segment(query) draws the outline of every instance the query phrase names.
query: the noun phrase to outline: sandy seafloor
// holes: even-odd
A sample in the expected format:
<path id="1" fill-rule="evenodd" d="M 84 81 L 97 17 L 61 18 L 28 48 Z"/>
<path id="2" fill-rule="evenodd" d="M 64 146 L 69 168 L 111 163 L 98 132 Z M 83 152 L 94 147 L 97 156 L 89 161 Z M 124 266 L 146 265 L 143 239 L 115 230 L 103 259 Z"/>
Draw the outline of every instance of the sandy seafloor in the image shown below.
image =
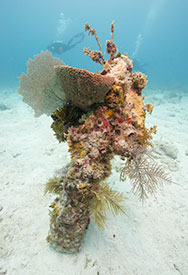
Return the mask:
<path id="1" fill-rule="evenodd" d="M 48 205 L 54 200 L 52 195 L 43 196 L 44 185 L 48 178 L 52 177 L 55 171 L 68 163 L 70 159 L 66 144 L 59 144 L 50 127 L 52 118 L 45 116 L 34 118 L 32 109 L 22 102 L 21 97 L 13 90 L 0 90 L 0 97 L 0 274 L 15 275 L 104 275 L 108 274 L 117 275 L 188 275 L 188 106 L 188 91 L 183 90 L 171 91 L 148 90 L 145 91 L 147 101 L 156 105 L 152 115 L 147 117 L 147 125 L 158 124 L 158 131 L 153 140 L 156 152 L 155 157 L 161 163 L 177 184 L 166 185 L 160 188 L 155 197 L 151 197 L 143 204 L 132 194 L 129 182 L 119 182 L 119 171 L 122 162 L 117 157 L 113 161 L 113 172 L 109 180 L 114 188 L 123 192 L 126 198 L 125 202 L 128 216 L 113 217 L 110 213 L 106 229 L 100 232 L 92 221 L 89 227 L 81 251 L 73 255 L 59 253 L 49 247 L 45 240 L 49 229 Z"/>

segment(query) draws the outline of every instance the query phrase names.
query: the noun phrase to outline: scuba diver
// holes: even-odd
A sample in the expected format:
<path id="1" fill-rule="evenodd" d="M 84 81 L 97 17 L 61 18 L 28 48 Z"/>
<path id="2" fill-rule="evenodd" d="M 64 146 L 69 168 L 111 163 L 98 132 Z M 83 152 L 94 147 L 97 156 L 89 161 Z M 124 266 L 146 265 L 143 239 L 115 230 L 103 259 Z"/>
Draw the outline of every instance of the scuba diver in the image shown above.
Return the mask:
<path id="1" fill-rule="evenodd" d="M 73 36 L 68 42 L 69 43 L 64 43 L 61 41 L 56 41 L 50 44 L 50 45 L 46 48 L 54 54 L 60 55 L 73 48 L 78 44 L 82 42 L 84 39 L 84 33 L 82 32 L 80 33 L 79 33 Z"/>

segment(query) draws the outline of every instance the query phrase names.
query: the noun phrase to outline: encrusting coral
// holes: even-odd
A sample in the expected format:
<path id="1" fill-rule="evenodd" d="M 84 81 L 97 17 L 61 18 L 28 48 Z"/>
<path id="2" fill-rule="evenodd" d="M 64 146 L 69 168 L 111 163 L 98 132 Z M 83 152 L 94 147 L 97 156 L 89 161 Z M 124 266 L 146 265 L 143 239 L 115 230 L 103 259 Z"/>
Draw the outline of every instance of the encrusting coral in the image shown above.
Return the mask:
<path id="1" fill-rule="evenodd" d="M 76 252 L 80 249 L 83 238 L 92 217 L 99 228 L 104 228 L 107 217 L 107 211 L 111 210 L 114 215 L 126 213 L 122 203 L 124 199 L 122 194 L 112 189 L 106 179 L 111 175 L 111 159 L 118 154 L 125 162 L 121 172 L 121 179 L 128 177 L 133 185 L 133 192 L 141 199 L 146 198 L 149 193 L 153 193 L 159 184 L 172 181 L 164 171 L 162 167 L 155 163 L 149 156 L 147 147 L 151 146 L 152 133 L 156 133 L 156 125 L 147 130 L 145 125 L 146 112 L 152 113 L 153 105 L 143 103 L 142 90 L 146 85 L 147 81 L 145 75 L 139 72 L 133 73 L 133 63 L 126 54 L 117 53 L 117 48 L 114 42 L 114 20 L 111 26 L 112 39 L 106 42 L 106 51 L 110 56 L 109 60 L 104 60 L 102 48 L 95 30 L 89 24 L 85 24 L 85 30 L 96 38 L 100 51 L 95 51 L 85 48 L 83 52 L 94 61 L 104 66 L 101 73 L 92 73 L 85 70 L 65 66 L 47 52 L 43 52 L 32 61 L 28 62 L 28 74 L 20 76 L 21 84 L 19 91 L 23 96 L 24 100 L 35 110 L 36 116 L 45 113 L 50 114 L 53 120 L 52 127 L 59 142 L 66 141 L 68 142 L 71 161 L 65 168 L 58 172 L 56 176 L 48 181 L 46 185 L 45 193 L 54 193 L 58 196 L 51 205 L 50 218 L 50 228 L 47 240 L 51 246 L 59 251 L 71 253 Z M 48 106 L 52 103 L 52 108 L 44 106 L 47 98 Z M 53 83 L 53 89 L 51 83 L 52 79 Z"/>

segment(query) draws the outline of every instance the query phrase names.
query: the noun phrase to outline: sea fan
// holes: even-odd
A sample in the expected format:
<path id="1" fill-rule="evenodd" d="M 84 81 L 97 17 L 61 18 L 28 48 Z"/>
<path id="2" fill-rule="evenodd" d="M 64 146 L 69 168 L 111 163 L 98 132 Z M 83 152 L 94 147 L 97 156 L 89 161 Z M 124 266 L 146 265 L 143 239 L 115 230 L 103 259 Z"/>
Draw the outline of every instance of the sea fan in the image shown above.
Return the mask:
<path id="1" fill-rule="evenodd" d="M 103 229 L 105 225 L 107 219 L 106 216 L 106 211 L 109 210 L 115 215 L 122 214 L 126 214 L 124 206 L 120 203 L 125 200 L 124 199 L 123 195 L 119 192 L 115 190 L 112 189 L 109 185 L 109 183 L 103 182 L 98 187 L 98 188 L 93 191 L 92 191 L 94 195 L 90 203 L 89 210 L 91 216 L 94 220 L 94 221 L 100 229 Z"/>
<path id="2" fill-rule="evenodd" d="M 56 79 L 54 66 L 61 65 L 65 64 L 57 58 L 53 57 L 49 51 L 41 51 L 41 54 L 35 55 L 33 60 L 30 58 L 27 64 L 28 69 L 27 70 L 27 74 L 24 73 L 19 77 L 20 81 L 20 86 L 17 91 L 23 96 L 23 101 L 33 108 L 36 118 L 43 114 L 50 115 L 58 109 L 62 108 L 65 104 L 66 100 L 65 93 L 59 85 Z"/>
<path id="3" fill-rule="evenodd" d="M 165 183 L 172 183 L 172 181 L 168 174 L 163 169 L 162 165 L 157 164 L 153 159 L 154 158 L 148 158 L 145 156 L 140 156 L 128 159 L 121 171 L 120 179 L 124 181 L 127 175 L 130 179 L 131 184 L 133 185 L 132 190 L 134 194 L 138 196 L 139 199 L 143 200 L 148 197 L 148 194 L 154 194 L 156 190 L 159 185 L 163 185 Z"/>

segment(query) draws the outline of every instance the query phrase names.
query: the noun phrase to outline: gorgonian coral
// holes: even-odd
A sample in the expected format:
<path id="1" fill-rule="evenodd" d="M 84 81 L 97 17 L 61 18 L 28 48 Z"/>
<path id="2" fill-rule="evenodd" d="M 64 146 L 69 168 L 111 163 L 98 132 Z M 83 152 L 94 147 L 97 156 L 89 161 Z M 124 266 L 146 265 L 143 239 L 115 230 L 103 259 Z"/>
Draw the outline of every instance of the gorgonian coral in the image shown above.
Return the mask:
<path id="1" fill-rule="evenodd" d="M 30 58 L 27 64 L 28 69 L 27 74 L 24 73 L 19 77 L 20 81 L 20 86 L 18 91 L 23 97 L 23 101 L 33 108 L 36 117 L 37 117 L 43 114 L 51 115 L 55 111 L 59 108 L 63 106 L 65 102 L 65 95 L 63 91 L 56 80 L 55 71 L 55 67 L 53 67 L 57 65 L 64 64 L 58 58 L 54 58 L 49 51 L 41 51 L 41 54 L 35 55 L 33 60 Z"/>

